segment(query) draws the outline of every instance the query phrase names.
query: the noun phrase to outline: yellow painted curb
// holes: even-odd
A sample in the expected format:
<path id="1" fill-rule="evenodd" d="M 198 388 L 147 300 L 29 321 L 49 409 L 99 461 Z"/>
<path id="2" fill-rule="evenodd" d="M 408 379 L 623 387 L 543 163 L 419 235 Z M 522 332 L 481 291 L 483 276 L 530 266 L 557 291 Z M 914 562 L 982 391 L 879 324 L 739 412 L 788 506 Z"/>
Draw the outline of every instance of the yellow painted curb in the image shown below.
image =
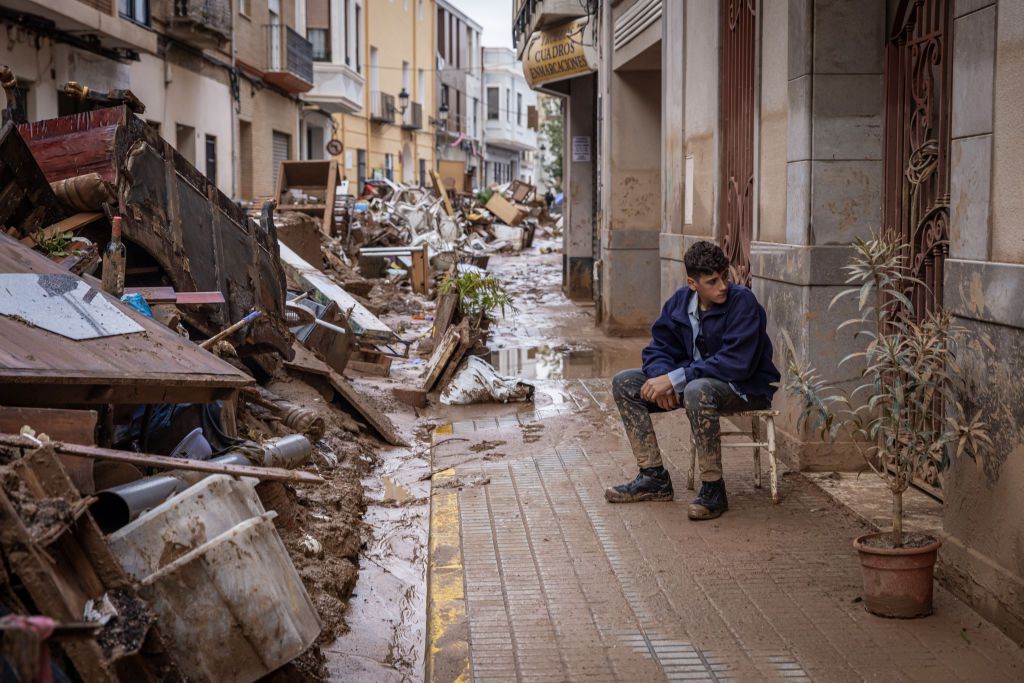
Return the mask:
<path id="1" fill-rule="evenodd" d="M 457 488 L 438 488 L 438 485 L 455 476 L 454 467 L 433 475 L 432 482 L 428 566 L 426 680 L 432 682 L 467 682 L 472 680 L 464 587 L 464 571 L 461 548 L 461 529 Z M 434 430 L 434 436 L 452 433 L 450 424 Z"/>

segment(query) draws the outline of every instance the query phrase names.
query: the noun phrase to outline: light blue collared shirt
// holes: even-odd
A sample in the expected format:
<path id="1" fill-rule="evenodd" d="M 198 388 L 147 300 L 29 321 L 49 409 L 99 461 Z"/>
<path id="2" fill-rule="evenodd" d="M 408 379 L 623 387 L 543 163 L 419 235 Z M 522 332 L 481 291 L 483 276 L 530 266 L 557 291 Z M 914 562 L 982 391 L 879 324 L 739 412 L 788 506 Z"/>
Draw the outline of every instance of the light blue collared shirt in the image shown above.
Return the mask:
<path id="1" fill-rule="evenodd" d="M 702 356 L 696 345 L 696 340 L 700 333 L 700 317 L 698 311 L 699 296 L 695 292 L 688 306 L 688 313 L 689 319 L 693 333 L 693 347 L 691 350 L 691 358 L 695 361 L 701 360 Z M 678 368 L 668 373 L 669 380 L 677 394 L 682 395 L 684 389 L 687 382 L 685 372 L 685 368 Z M 748 400 L 746 396 L 737 391 L 733 383 L 729 383 L 730 388 L 743 400 Z"/>

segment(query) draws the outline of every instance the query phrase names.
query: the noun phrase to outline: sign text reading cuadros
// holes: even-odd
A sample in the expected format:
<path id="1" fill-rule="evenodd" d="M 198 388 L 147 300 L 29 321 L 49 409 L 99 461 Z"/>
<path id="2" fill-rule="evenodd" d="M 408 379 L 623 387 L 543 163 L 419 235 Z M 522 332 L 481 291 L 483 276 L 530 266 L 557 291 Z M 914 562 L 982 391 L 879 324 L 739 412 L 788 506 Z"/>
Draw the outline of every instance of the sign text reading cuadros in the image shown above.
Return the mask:
<path id="1" fill-rule="evenodd" d="M 524 74 L 529 85 L 533 87 L 541 84 L 559 81 L 596 70 L 597 66 L 596 50 L 593 46 L 593 32 L 588 29 L 588 19 L 582 18 L 558 27 L 534 33 L 530 38 L 525 51 L 523 64 Z"/>

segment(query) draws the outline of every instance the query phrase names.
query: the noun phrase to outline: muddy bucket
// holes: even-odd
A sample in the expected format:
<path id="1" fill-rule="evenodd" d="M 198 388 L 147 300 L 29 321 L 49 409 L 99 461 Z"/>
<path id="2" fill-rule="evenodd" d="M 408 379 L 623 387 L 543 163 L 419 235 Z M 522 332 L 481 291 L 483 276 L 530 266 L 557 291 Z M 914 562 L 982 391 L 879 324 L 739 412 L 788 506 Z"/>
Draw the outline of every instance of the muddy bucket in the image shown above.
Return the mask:
<path id="1" fill-rule="evenodd" d="M 265 511 L 254 489 L 255 480 L 235 479 L 227 475 L 213 475 L 206 478 L 144 513 L 137 519 L 107 537 L 108 544 L 126 572 L 135 579 L 142 580 L 176 559 L 248 519 L 262 515 Z"/>
<path id="2" fill-rule="evenodd" d="M 142 594 L 149 602 L 186 679 L 224 682 L 244 682 L 257 680 L 300 654 L 314 642 L 321 629 L 319 617 L 272 522 L 275 513 L 269 512 L 245 521 L 170 563 L 143 581 Z"/>

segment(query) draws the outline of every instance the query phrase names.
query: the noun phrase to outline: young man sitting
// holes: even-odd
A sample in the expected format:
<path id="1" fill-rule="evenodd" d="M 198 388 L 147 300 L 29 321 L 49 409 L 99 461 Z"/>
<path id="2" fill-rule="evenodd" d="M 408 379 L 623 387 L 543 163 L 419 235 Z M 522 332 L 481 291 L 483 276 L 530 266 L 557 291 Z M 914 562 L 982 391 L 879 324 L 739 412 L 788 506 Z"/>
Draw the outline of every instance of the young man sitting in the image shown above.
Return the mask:
<path id="1" fill-rule="evenodd" d="M 652 328 L 652 340 L 642 353 L 643 368 L 622 371 L 613 378 L 613 394 L 640 470 L 634 481 L 606 489 L 605 496 L 609 502 L 672 501 L 674 493 L 669 473 L 664 469 L 650 414 L 685 407 L 696 446 L 702 487 L 688 510 L 689 519 L 702 520 L 718 517 L 729 507 L 721 467 L 720 414 L 769 408 L 780 375 L 772 361 L 772 344 L 766 333 L 766 312 L 748 288 L 728 282 L 729 263 L 720 247 L 708 241 L 699 241 L 688 249 L 684 258 L 688 287 L 677 290 L 665 304 L 660 316 Z"/>

